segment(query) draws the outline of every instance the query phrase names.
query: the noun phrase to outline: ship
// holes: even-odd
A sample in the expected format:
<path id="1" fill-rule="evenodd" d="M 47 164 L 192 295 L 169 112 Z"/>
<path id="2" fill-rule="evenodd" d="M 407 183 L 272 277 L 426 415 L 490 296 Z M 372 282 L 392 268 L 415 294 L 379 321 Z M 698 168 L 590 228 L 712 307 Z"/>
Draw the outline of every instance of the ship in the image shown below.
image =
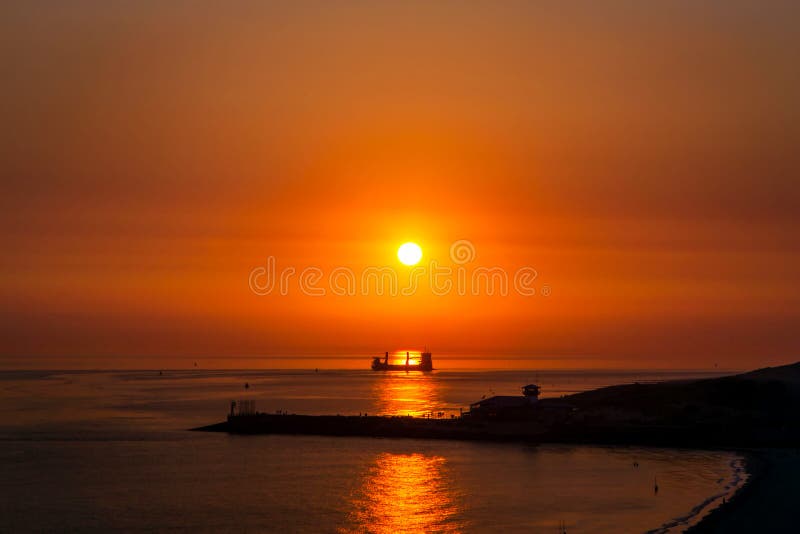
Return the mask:
<path id="1" fill-rule="evenodd" d="M 389 364 L 389 353 L 386 352 L 383 360 L 379 357 L 373 358 L 371 369 L 377 371 L 397 370 L 400 371 L 434 371 L 431 352 L 427 351 L 422 352 L 418 363 L 410 363 L 410 353 L 406 352 L 406 360 L 405 364 Z"/>

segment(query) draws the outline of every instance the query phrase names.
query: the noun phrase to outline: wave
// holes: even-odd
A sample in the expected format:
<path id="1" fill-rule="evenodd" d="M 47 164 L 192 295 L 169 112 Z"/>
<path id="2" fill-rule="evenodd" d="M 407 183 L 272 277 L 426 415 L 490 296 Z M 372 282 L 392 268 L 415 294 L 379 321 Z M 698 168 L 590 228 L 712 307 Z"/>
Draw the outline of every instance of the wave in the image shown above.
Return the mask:
<path id="1" fill-rule="evenodd" d="M 706 515 L 719 506 L 724 498 L 729 499 L 738 491 L 742 488 L 747 480 L 748 476 L 746 469 L 745 460 L 743 457 L 736 457 L 730 461 L 729 465 L 731 469 L 731 476 L 728 483 L 724 486 L 720 492 L 710 496 L 694 507 L 685 515 L 672 519 L 655 529 L 650 530 L 645 534 L 664 534 L 696 524 Z M 724 479 L 718 479 L 717 484 L 722 483 Z M 716 502 L 717 506 L 710 506 Z"/>

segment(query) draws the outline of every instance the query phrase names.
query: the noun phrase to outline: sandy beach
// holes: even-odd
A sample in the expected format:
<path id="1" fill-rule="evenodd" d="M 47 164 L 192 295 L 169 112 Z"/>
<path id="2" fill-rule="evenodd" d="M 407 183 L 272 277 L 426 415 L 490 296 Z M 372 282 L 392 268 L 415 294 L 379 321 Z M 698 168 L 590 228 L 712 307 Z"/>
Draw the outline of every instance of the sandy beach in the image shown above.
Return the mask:
<path id="1" fill-rule="evenodd" d="M 781 533 L 796 533 L 800 524 L 800 509 L 797 502 L 797 487 L 800 482 L 800 453 L 794 449 L 760 449 L 747 452 L 747 468 L 750 478 L 746 484 L 733 498 L 710 513 L 697 525 L 686 531 L 693 534 L 720 533 L 749 533 L 758 532 Z"/>

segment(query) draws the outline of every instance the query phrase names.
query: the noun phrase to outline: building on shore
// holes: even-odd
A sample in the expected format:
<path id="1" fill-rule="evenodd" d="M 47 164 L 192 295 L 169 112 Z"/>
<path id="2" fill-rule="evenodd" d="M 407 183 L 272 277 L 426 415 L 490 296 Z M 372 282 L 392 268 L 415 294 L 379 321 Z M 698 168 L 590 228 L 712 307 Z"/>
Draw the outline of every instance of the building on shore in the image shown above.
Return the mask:
<path id="1" fill-rule="evenodd" d="M 524 420 L 551 420 L 555 421 L 565 419 L 574 411 L 574 407 L 557 399 L 538 399 L 541 392 L 540 387 L 534 383 L 522 387 L 523 395 L 519 396 L 506 396 L 502 395 L 486 398 L 471 404 L 467 416 L 474 420 L 503 420 L 507 421 Z"/>

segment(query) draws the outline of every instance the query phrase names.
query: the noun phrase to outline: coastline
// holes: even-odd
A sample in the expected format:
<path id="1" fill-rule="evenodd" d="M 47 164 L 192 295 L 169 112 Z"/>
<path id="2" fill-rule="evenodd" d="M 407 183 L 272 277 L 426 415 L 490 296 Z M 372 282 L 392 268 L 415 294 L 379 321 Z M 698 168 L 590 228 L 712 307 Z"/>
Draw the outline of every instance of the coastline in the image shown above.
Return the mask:
<path id="1" fill-rule="evenodd" d="M 687 514 L 662 525 L 658 528 L 650 530 L 645 534 L 663 534 L 673 532 L 692 532 L 708 517 L 741 493 L 751 480 L 752 475 L 748 467 L 748 455 L 742 451 L 733 451 L 722 449 L 728 452 L 732 452 L 738 455 L 737 459 L 731 461 L 730 466 L 732 473 L 732 477 L 729 483 L 724 487 L 722 492 L 713 494 L 692 508 Z"/>
<path id="2" fill-rule="evenodd" d="M 688 534 L 768 532 L 772 533 L 795 532 L 800 520 L 800 510 L 796 503 L 796 486 L 800 476 L 800 454 L 794 449 L 753 449 L 740 451 L 746 456 L 746 466 L 749 476 L 745 484 L 730 500 L 711 511 L 696 525 L 686 530 Z"/>
<path id="3" fill-rule="evenodd" d="M 697 523 L 688 526 L 684 532 L 688 534 L 704 534 L 720 531 L 721 523 L 726 522 L 726 518 L 730 515 L 732 511 L 742 506 L 742 504 L 760 483 L 766 466 L 761 450 L 740 449 L 733 451 L 742 455 L 744 467 L 747 477 L 743 484 L 727 499 L 702 515 Z"/>

